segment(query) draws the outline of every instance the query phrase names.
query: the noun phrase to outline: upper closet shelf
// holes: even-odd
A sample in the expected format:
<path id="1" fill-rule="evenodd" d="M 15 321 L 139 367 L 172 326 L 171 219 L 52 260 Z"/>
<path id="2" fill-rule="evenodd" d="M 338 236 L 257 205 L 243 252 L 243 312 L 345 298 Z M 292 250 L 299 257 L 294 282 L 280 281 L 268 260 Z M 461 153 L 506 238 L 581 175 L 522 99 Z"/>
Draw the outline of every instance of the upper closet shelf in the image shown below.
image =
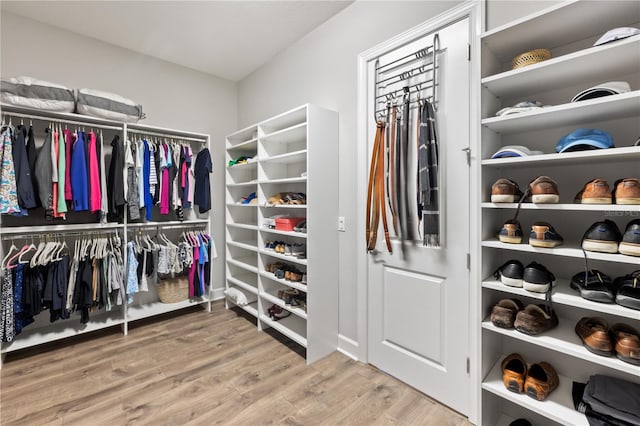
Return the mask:
<path id="1" fill-rule="evenodd" d="M 483 46 L 487 48 L 502 62 L 507 62 L 517 55 L 533 48 L 543 48 L 552 49 L 573 42 L 593 37 L 593 43 L 601 35 L 612 28 L 624 26 L 632 26 L 640 20 L 640 9 L 637 2 L 623 0 L 614 1 L 610 0 L 599 2 L 573 1 L 560 3 L 537 13 L 509 23 L 491 30 L 482 35 Z M 578 25 L 568 25 L 576 21 L 580 21 Z"/>
<path id="2" fill-rule="evenodd" d="M 579 151 L 567 153 L 560 153 L 536 155 L 521 157 L 486 159 L 481 161 L 483 166 L 507 167 L 515 167 L 545 165 L 576 164 L 603 163 L 613 161 L 619 162 L 623 160 L 634 161 L 640 161 L 640 147 L 630 146 L 625 147 L 599 150 Z"/>
<path id="3" fill-rule="evenodd" d="M 301 123 L 290 127 L 286 128 L 282 130 L 274 132 L 268 135 L 261 138 L 262 142 L 271 142 L 287 144 L 288 143 L 304 141 L 306 137 L 307 123 Z"/>
<path id="4" fill-rule="evenodd" d="M 226 137 L 229 142 L 228 147 L 236 146 L 236 144 L 240 144 L 257 138 L 258 131 L 257 126 L 253 125 L 237 131 Z"/>
<path id="5" fill-rule="evenodd" d="M 249 140 L 238 143 L 239 144 L 228 145 L 227 150 L 230 151 L 235 151 L 250 152 L 255 153 L 257 150 L 257 139 L 254 138 Z"/>
<path id="6" fill-rule="evenodd" d="M 39 110 L 31 108 L 21 107 L 5 104 L 0 104 L 0 110 L 4 113 L 12 113 L 36 120 L 54 121 L 59 120 L 65 122 L 77 122 L 81 125 L 90 125 L 115 127 L 119 129 L 125 128 L 122 122 L 84 115 L 72 113 L 52 112 Z"/>
<path id="7" fill-rule="evenodd" d="M 263 130 L 263 137 L 270 136 L 270 134 L 283 130 L 298 124 L 305 123 L 307 120 L 307 105 L 302 106 L 281 114 L 258 124 L 258 126 Z"/>
<path id="8" fill-rule="evenodd" d="M 274 156 L 261 159 L 262 163 L 268 162 L 272 163 L 285 164 L 294 163 L 303 161 L 306 158 L 307 150 L 306 149 L 279 155 Z"/>
<path id="9" fill-rule="evenodd" d="M 525 97 L 541 90 L 539 89 L 551 90 L 564 87 L 570 84 L 587 83 L 600 80 L 605 81 L 611 81 L 611 76 L 627 74 L 638 70 L 639 65 L 638 54 L 640 50 L 640 35 L 619 41 L 578 51 L 525 67 L 485 77 L 481 81 L 482 85 L 496 96 L 505 99 Z"/>
<path id="10" fill-rule="evenodd" d="M 524 132 L 532 130 L 555 128 L 564 126 L 585 124 L 595 121 L 640 116 L 640 89 L 631 92 L 583 101 L 552 106 L 528 112 L 498 117 L 483 118 L 482 124 L 489 129 L 500 134 L 508 134 Z"/>

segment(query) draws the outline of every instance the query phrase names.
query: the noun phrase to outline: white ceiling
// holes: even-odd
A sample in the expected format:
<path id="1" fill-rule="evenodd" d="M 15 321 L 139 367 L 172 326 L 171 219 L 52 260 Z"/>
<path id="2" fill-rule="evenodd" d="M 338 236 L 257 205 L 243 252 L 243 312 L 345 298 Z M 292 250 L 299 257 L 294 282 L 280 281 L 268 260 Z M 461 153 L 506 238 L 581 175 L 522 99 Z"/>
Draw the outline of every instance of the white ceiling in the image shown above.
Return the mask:
<path id="1" fill-rule="evenodd" d="M 276 54 L 292 44 L 350 4 L 353 1 L 181 1 L 16 1 L 1 0 L 1 12 L 10 12 L 138 52 L 234 81 L 239 81 L 264 64 Z"/>

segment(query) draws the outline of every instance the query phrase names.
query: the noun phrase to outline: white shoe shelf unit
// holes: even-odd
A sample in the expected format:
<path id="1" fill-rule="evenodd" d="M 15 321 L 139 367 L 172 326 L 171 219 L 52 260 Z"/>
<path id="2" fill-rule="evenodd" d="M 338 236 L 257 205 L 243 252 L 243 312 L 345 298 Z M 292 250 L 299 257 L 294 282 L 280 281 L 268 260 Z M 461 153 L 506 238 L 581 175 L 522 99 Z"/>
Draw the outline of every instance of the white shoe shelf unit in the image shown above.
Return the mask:
<path id="1" fill-rule="evenodd" d="M 98 214 L 69 212 L 65 220 L 46 221 L 43 209 L 34 209 L 25 217 L 0 216 L 0 258 L 4 258 L 4 254 L 12 243 L 35 242 L 45 238 L 63 239 L 72 250 L 75 239 L 94 234 L 118 235 L 122 243 L 121 247 L 126 260 L 126 244 L 138 230 L 149 232 L 154 235 L 159 231 L 178 237 L 183 230 L 211 230 L 212 211 L 202 214 L 196 213 L 197 207 L 184 210 L 184 220 L 179 221 L 173 212 L 168 215 L 160 215 L 157 205 L 152 210 L 152 220 L 128 221 L 128 215 L 120 222 L 100 223 Z M 210 280 L 210 288 L 205 296 L 174 303 L 161 303 L 154 285 L 149 285 L 149 292 L 137 292 L 132 303 L 115 306 L 108 312 L 102 309 L 92 312 L 88 324 L 81 324 L 78 315 L 72 313 L 70 318 L 50 323 L 47 311 L 43 311 L 35 317 L 35 322 L 29 325 L 10 343 L 0 343 L 0 350 L 3 358 L 6 353 L 115 326 L 121 326 L 124 335 L 128 334 L 128 326 L 131 322 L 198 305 L 211 312 L 214 282 Z M 103 135 L 101 150 L 105 166 L 108 171 L 112 151 L 111 142 L 115 135 L 119 135 L 122 141 L 146 136 L 162 140 L 170 138 L 192 146 L 194 163 L 197 153 L 201 149 L 210 147 L 210 135 L 139 124 L 131 124 L 71 113 L 56 113 L 2 104 L 2 113 L 12 118 L 14 126 L 19 119 L 25 125 L 32 123 L 34 130 L 37 148 L 41 146 L 45 128 L 51 123 L 58 123 L 71 129 L 83 129 L 87 131 L 101 131 Z"/>
<path id="2" fill-rule="evenodd" d="M 338 238 L 336 225 L 338 213 L 337 199 L 338 179 L 336 168 L 338 153 L 338 113 L 313 105 L 307 104 L 231 134 L 226 139 L 227 163 L 242 156 L 251 157 L 246 163 L 227 166 L 226 175 L 226 287 L 241 291 L 249 302 L 238 306 L 256 318 L 258 330 L 272 328 L 306 348 L 307 363 L 314 362 L 337 348 L 338 324 L 336 312 L 338 300 Z M 287 215 L 293 217 L 305 217 L 307 221 L 306 233 L 272 229 L 265 226 L 265 219 L 277 215 Z M 267 272 L 266 266 L 281 261 L 306 275 L 306 283 L 278 278 L 271 272 Z M 279 253 L 265 247 L 268 242 L 280 241 L 289 244 L 301 244 L 306 247 L 306 259 Z M 286 305 L 284 300 L 278 297 L 278 291 L 287 289 L 296 289 L 307 295 L 307 309 Z M 306 204 L 269 204 L 269 197 L 282 192 L 306 193 Z M 273 304 L 291 313 L 278 321 L 271 318 L 268 311 Z M 241 198 L 255 192 L 256 199 L 245 204 Z M 227 297 L 227 307 L 234 306 L 234 301 Z"/>
<path id="3" fill-rule="evenodd" d="M 586 383 L 592 374 L 604 374 L 640 383 L 640 367 L 613 357 L 595 355 L 585 349 L 573 328 L 581 317 L 601 316 L 611 325 L 622 322 L 640 330 L 640 312 L 615 304 L 596 303 L 584 299 L 569 286 L 571 276 L 584 269 L 584 256 L 580 247 L 583 234 L 596 221 L 612 219 L 623 233 L 628 222 L 640 216 L 640 205 L 596 205 L 574 204 L 573 198 L 586 182 L 596 178 L 606 179 L 612 188 L 617 179 L 640 176 L 640 147 L 632 146 L 640 134 L 640 35 L 595 47 L 594 42 L 609 29 L 627 26 L 639 27 L 640 11 L 636 2 L 618 1 L 569 1 L 484 33 L 481 37 L 482 60 L 481 129 L 481 229 L 480 242 L 482 286 L 481 296 L 480 343 L 482 384 L 480 394 L 481 420 L 484 425 L 506 425 L 515 418 L 525 417 L 535 424 L 587 425 L 586 417 L 574 409 L 571 392 L 573 381 Z M 525 266 L 533 261 L 543 264 L 558 278 L 551 298 L 559 319 L 559 326 L 537 337 L 495 327 L 489 319 L 491 308 L 502 298 L 516 298 L 526 304 L 544 302 L 544 295 L 506 286 L 492 276 L 495 270 L 510 259 L 519 259 Z M 524 192 L 531 181 L 541 175 L 551 176 L 559 185 L 560 202 L 556 204 L 523 203 L 519 216 L 524 236 L 522 245 L 498 242 L 497 235 L 504 222 L 515 215 L 517 204 L 494 204 L 490 202 L 491 184 L 501 176 L 514 180 Z M 501 360 L 512 352 L 520 353 L 528 363 L 548 361 L 560 375 L 560 386 L 544 401 L 540 402 L 526 395 L 509 392 L 502 383 Z M 555 143 L 577 127 L 602 129 L 612 134 L 616 147 L 611 149 L 555 154 Z M 587 252 L 590 266 L 615 278 L 640 269 L 640 258 L 626 255 Z M 528 244 L 528 236 L 534 221 L 548 221 L 564 239 L 564 244 L 555 248 L 534 248 Z M 609 81 L 628 81 L 632 92 L 573 103 L 569 102 L 578 91 Z M 548 48 L 554 56 L 549 60 L 515 70 L 511 70 L 511 60 L 519 54 L 536 48 Z M 522 145 L 545 153 L 528 157 L 491 159 L 492 154 L 505 145 Z M 539 101 L 550 107 L 528 112 L 496 117 L 497 110 L 525 100 Z"/>

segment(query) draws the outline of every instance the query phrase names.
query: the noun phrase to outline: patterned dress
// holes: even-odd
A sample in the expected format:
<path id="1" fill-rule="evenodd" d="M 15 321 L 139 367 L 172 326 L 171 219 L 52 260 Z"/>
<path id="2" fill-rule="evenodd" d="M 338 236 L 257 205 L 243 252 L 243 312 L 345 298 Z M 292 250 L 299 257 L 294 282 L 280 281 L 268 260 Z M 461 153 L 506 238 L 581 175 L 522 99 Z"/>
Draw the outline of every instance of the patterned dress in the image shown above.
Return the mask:
<path id="1" fill-rule="evenodd" d="M 13 162 L 12 140 L 11 136 L 13 132 L 12 128 L 8 127 L 2 130 L 1 137 L 2 141 L 0 145 L 0 214 L 8 214 L 17 213 L 21 211 L 18 201 L 14 161 Z"/>

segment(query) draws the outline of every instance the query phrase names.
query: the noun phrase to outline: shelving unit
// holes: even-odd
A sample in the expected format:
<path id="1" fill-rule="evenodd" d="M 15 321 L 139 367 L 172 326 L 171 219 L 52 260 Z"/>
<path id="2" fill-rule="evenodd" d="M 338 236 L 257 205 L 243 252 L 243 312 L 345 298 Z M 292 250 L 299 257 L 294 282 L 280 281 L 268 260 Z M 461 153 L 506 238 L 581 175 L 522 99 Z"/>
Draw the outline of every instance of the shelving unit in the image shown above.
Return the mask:
<path id="1" fill-rule="evenodd" d="M 571 393 L 572 381 L 587 382 L 592 374 L 605 374 L 640 383 L 640 367 L 615 358 L 596 355 L 586 350 L 573 329 L 581 317 L 599 316 L 610 323 L 621 322 L 640 330 L 640 312 L 619 305 L 598 303 L 586 300 L 570 287 L 570 277 L 584 269 L 584 255 L 581 247 L 581 236 L 593 222 L 612 219 L 623 232 L 627 223 L 640 215 L 640 205 L 586 205 L 573 203 L 574 196 L 590 179 L 603 178 L 612 186 L 617 179 L 640 176 L 640 147 L 632 146 L 640 133 L 640 35 L 593 48 L 593 43 L 610 28 L 627 26 L 638 27 L 640 13 L 636 3 L 620 1 L 599 2 L 569 1 L 482 34 L 481 121 L 482 146 L 480 156 L 481 225 L 479 246 L 482 285 L 479 325 L 482 389 L 480 393 L 481 423 L 486 425 L 505 424 L 518 417 L 528 418 L 536 424 L 587 425 L 586 417 L 574 409 Z M 525 304 L 543 302 L 544 295 L 506 286 L 492 276 L 493 272 L 508 259 L 519 259 L 524 265 L 537 260 L 558 277 L 552 293 L 553 304 L 560 321 L 559 326 L 537 337 L 495 327 L 486 316 L 501 298 L 517 298 Z M 524 192 L 529 182 L 541 175 L 549 176 L 559 184 L 560 204 L 522 204 L 519 216 L 524 235 L 523 244 L 504 244 L 496 238 L 502 224 L 516 213 L 517 203 L 497 204 L 489 202 L 492 183 L 500 177 L 512 178 Z M 501 360 L 511 352 L 519 352 L 529 363 L 544 361 L 551 363 L 560 376 L 560 386 L 543 402 L 508 391 L 502 383 Z M 555 154 L 555 145 L 560 138 L 579 127 L 603 129 L 613 136 L 616 148 Z M 586 252 L 591 266 L 615 278 L 638 269 L 640 258 L 618 254 Z M 528 243 L 529 226 L 535 221 L 548 221 L 565 239 L 564 245 L 549 249 L 532 247 Z M 609 81 L 628 81 L 632 92 L 573 103 L 570 99 L 579 91 Z M 552 59 L 511 71 L 510 61 L 516 55 L 535 48 L 546 48 L 552 51 Z M 545 154 L 516 158 L 491 159 L 492 154 L 505 145 L 524 145 Z M 548 106 L 539 110 L 499 117 L 494 113 L 523 100 L 539 101 Z"/>
<path id="2" fill-rule="evenodd" d="M 256 318 L 258 329 L 272 328 L 306 348 L 307 362 L 311 363 L 337 348 L 337 317 L 325 315 L 337 306 L 337 231 L 334 225 L 338 215 L 335 194 L 338 187 L 336 174 L 327 174 L 325 168 L 337 158 L 337 113 L 311 105 L 305 105 L 241 130 L 226 138 L 227 163 L 241 155 L 253 158 L 251 163 L 226 167 L 226 176 L 227 288 L 234 287 L 249 296 L 257 295 L 257 303 L 239 307 Z M 307 233 L 277 230 L 263 226 L 264 219 L 276 215 L 307 218 Z M 306 260 L 264 249 L 266 242 L 275 240 L 306 245 Z M 307 284 L 277 278 L 273 273 L 266 271 L 266 265 L 275 262 L 282 262 L 306 275 Z M 278 290 L 292 288 L 307 294 L 307 310 L 287 305 L 277 296 Z M 269 197 L 280 192 L 297 192 L 306 194 L 306 205 L 268 204 Z M 268 308 L 275 304 L 292 313 L 288 317 L 275 321 L 268 316 Z M 256 191 L 257 204 L 238 205 L 240 198 Z M 235 306 L 229 299 L 226 307 Z"/>
<path id="3" fill-rule="evenodd" d="M 177 233 L 184 229 L 201 229 L 211 231 L 211 212 L 201 215 L 190 209 L 185 210 L 185 221 L 178 221 L 174 214 L 160 216 L 154 207 L 153 221 L 127 222 L 128 214 L 122 223 L 111 222 L 101 223 L 97 214 L 69 211 L 66 221 L 45 221 L 43 209 L 33 209 L 28 216 L 20 218 L 2 215 L 0 221 L 0 259 L 10 241 L 18 238 L 33 239 L 37 242 L 40 237 L 55 234 L 73 248 L 73 239 L 84 233 L 117 233 L 123 242 L 122 249 L 124 254 L 129 236 L 135 232 L 158 230 Z M 110 311 L 101 310 L 91 313 L 88 324 L 81 324 L 77 315 L 72 314 L 70 319 L 49 323 L 47 313 L 43 312 L 36 316 L 36 321 L 28 326 L 10 343 L 1 343 L 0 350 L 2 354 L 119 325 L 126 336 L 129 322 L 199 305 L 210 311 L 214 285 L 212 281 L 208 293 L 203 297 L 170 304 L 160 303 L 154 287 L 147 294 L 137 293 L 132 304 L 116 306 Z M 37 147 L 42 144 L 42 131 L 51 121 L 65 123 L 71 126 L 97 129 L 103 131 L 101 152 L 105 158 L 104 165 L 108 167 L 111 155 L 110 141 L 118 134 L 122 140 L 137 138 L 142 134 L 179 140 L 192 146 L 194 159 L 200 149 L 210 146 L 209 135 L 140 124 L 130 124 L 75 114 L 51 113 L 33 109 L 2 105 L 2 111 L 12 115 L 27 117 L 33 122 Z"/>

